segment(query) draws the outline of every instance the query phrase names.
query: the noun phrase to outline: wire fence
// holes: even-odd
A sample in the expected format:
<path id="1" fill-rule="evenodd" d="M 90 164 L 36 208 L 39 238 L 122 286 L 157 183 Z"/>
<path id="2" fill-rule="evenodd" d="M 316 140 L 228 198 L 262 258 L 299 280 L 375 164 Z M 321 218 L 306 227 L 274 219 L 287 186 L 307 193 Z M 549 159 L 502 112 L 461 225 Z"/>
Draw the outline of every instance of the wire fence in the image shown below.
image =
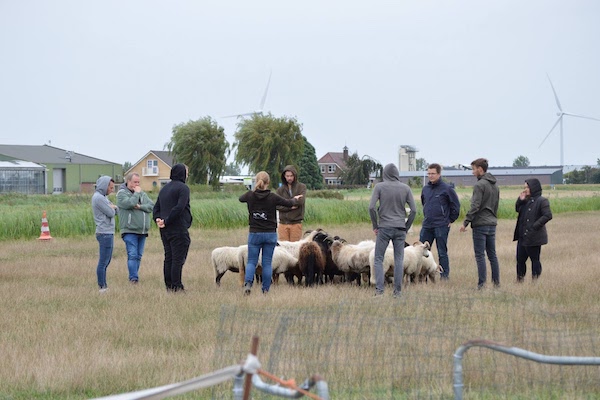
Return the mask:
<path id="1" fill-rule="evenodd" d="M 342 302 L 335 306 L 306 309 L 286 306 L 253 309 L 246 303 L 222 307 L 213 370 L 244 360 L 251 336 L 259 335 L 261 343 L 258 355 L 264 369 L 286 378 L 303 377 L 318 373 L 328 382 L 331 399 L 453 399 L 453 354 L 462 344 L 473 339 L 485 339 L 547 355 L 587 357 L 600 355 L 600 314 L 545 310 L 499 291 L 475 297 L 468 293 L 459 293 L 448 296 L 442 294 L 405 291 L 400 299 L 382 298 Z M 472 348 L 462 363 L 464 398 L 600 398 L 600 367 L 541 364 L 484 348 Z M 212 399 L 231 399 L 232 384 L 226 383 L 212 389 Z M 253 393 L 253 399 L 271 398 L 260 393 Z"/>

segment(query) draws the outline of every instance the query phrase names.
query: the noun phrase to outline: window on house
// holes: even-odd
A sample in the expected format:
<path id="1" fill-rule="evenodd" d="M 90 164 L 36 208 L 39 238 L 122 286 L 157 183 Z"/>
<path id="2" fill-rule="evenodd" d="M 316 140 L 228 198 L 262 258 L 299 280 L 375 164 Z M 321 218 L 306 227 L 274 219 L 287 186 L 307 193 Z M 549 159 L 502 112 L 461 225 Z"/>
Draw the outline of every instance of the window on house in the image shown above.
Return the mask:
<path id="1" fill-rule="evenodd" d="M 325 173 L 326 169 L 324 165 L 321 165 L 320 167 L 321 173 Z"/>
<path id="2" fill-rule="evenodd" d="M 328 173 L 334 173 L 336 169 L 336 166 L 334 165 L 328 165 Z"/>

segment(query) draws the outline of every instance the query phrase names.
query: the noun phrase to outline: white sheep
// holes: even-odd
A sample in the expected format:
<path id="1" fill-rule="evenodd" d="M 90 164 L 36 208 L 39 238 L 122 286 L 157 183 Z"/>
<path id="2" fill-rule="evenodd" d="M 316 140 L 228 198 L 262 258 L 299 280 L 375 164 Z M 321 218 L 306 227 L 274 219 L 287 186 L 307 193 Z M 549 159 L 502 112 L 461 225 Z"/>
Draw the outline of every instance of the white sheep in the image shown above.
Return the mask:
<path id="1" fill-rule="evenodd" d="M 404 263 L 403 261 L 404 276 L 413 281 L 421 273 L 422 263 L 424 258 L 430 256 L 430 251 L 429 253 L 430 246 L 429 242 L 422 243 L 419 241 L 417 241 L 413 243 L 413 245 L 409 246 L 404 249 Z"/>
<path id="2" fill-rule="evenodd" d="M 428 277 L 434 284 L 437 279 L 443 271 L 442 265 L 437 264 L 432 254 L 428 257 L 423 257 L 421 271 L 419 275 L 419 282 L 426 281 Z"/>
<path id="3" fill-rule="evenodd" d="M 331 245 L 332 258 L 334 262 L 342 272 L 361 274 L 369 271 L 369 254 L 375 245 L 375 241 L 365 241 L 360 243 L 360 245 L 354 245 L 345 243 L 339 240 L 335 240 Z"/>
<path id="4" fill-rule="evenodd" d="M 234 272 L 239 273 L 240 267 L 240 252 L 242 246 L 236 247 L 225 246 L 223 247 L 219 247 L 214 249 L 211 254 L 211 261 L 215 274 L 215 282 L 217 286 L 220 286 L 221 279 L 227 270 Z"/>

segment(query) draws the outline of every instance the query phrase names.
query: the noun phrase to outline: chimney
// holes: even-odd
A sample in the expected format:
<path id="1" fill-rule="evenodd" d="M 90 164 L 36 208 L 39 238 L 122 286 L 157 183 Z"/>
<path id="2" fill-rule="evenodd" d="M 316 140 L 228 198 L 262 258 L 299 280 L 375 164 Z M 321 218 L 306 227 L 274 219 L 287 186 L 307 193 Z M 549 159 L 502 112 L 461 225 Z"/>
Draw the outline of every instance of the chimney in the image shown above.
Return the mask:
<path id="1" fill-rule="evenodd" d="M 346 146 L 344 146 L 343 151 L 343 159 L 344 161 L 348 161 L 348 147 Z"/>

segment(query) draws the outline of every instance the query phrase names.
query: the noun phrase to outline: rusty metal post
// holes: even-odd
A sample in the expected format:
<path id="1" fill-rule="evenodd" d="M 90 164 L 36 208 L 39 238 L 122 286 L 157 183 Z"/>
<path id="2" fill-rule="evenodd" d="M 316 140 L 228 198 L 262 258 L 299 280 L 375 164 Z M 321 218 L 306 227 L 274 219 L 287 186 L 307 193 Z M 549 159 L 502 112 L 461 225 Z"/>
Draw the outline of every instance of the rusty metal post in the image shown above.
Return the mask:
<path id="1" fill-rule="evenodd" d="M 250 393 L 252 385 L 252 374 L 246 373 L 244 384 L 243 400 L 249 400 L 250 398 Z M 251 347 L 251 351 L 250 353 L 255 356 L 257 355 L 258 345 L 259 340 L 258 336 L 253 336 L 252 339 Z"/>

